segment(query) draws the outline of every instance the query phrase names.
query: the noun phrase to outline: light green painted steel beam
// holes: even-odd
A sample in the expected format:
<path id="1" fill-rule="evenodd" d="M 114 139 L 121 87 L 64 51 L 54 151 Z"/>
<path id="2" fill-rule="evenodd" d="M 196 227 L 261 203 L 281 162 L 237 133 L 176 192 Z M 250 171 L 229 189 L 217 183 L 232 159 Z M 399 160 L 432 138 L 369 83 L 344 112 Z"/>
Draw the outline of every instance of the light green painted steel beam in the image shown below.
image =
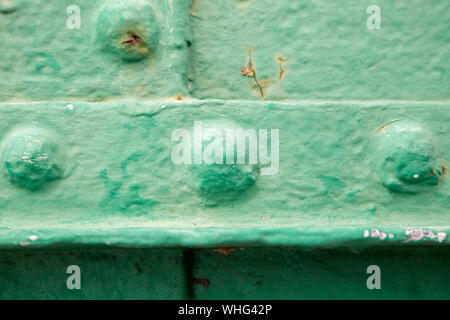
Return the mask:
<path id="1" fill-rule="evenodd" d="M 40 237 L 29 245 L 48 245 L 53 243 L 152 246 L 213 246 L 225 243 L 253 245 L 336 245 L 343 242 L 392 244 L 412 239 L 406 243 L 424 242 L 447 243 L 449 190 L 450 186 L 445 168 L 449 158 L 450 141 L 446 123 L 450 122 L 447 102 L 267 102 L 196 100 L 176 101 L 166 100 L 145 102 L 125 101 L 110 103 L 45 102 L 39 103 L 13 103 L 1 105 L 0 134 L 2 138 L 2 174 L 0 178 L 2 209 L 1 216 L 0 245 L 20 247 L 32 233 Z M 195 121 L 201 121 L 206 128 L 227 126 L 246 129 L 279 129 L 279 169 L 275 175 L 262 175 L 262 165 L 251 166 L 251 174 L 246 171 L 249 165 L 202 165 L 175 164 L 171 154 L 178 142 L 172 141 L 174 130 L 185 129 L 193 134 Z M 26 137 L 38 138 L 43 147 L 28 146 Z M 35 153 L 30 170 L 29 160 L 21 155 Z M 243 183 L 250 178 L 252 183 Z M 45 159 L 38 158 L 45 153 Z"/>

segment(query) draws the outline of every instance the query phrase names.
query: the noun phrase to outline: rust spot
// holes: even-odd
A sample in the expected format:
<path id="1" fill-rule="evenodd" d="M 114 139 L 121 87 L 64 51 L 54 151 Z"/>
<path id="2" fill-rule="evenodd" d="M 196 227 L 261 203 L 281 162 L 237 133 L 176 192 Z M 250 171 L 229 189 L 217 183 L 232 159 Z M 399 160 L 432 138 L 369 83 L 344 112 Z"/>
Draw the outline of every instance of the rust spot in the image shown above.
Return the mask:
<path id="1" fill-rule="evenodd" d="M 213 249 L 213 251 L 223 254 L 223 255 L 228 256 L 231 252 L 235 250 L 234 248 L 230 247 L 220 247 L 222 248 Z"/>
<path id="2" fill-rule="evenodd" d="M 185 97 L 180 95 L 177 95 L 173 97 L 173 99 L 179 101 L 186 100 L 186 98 Z"/>
<path id="3" fill-rule="evenodd" d="M 448 173 L 448 169 L 446 165 L 444 164 L 442 164 L 442 175 L 446 175 Z"/>
<path id="4" fill-rule="evenodd" d="M 121 44 L 135 44 L 135 43 L 139 44 L 141 43 L 141 39 L 137 36 L 133 34 L 131 35 L 130 35 L 128 40 L 123 41 Z"/>
<path id="5" fill-rule="evenodd" d="M 128 34 L 127 39 L 121 42 L 121 44 L 126 45 L 127 45 L 129 49 L 133 46 L 135 45 L 139 45 L 139 46 L 143 45 L 143 43 L 140 37 L 133 33 L 129 33 L 131 34 Z"/>
<path id="6" fill-rule="evenodd" d="M 209 286 L 209 281 L 207 279 L 195 278 L 193 279 L 192 280 L 192 284 L 195 285 L 202 285 L 206 288 L 210 287 Z"/>
<path id="7" fill-rule="evenodd" d="M 278 60 L 279 66 L 279 70 L 278 81 L 281 81 L 286 71 L 287 70 L 283 68 L 283 64 L 289 60 L 281 54 L 277 54 L 276 57 L 277 62 Z"/>

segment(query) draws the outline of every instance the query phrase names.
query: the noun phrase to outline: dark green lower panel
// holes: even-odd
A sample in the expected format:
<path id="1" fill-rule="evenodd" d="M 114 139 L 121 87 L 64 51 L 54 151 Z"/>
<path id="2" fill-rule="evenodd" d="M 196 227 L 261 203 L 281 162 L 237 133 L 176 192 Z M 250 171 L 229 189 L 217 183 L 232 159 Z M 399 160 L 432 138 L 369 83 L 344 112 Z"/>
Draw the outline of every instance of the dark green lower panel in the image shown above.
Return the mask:
<path id="1" fill-rule="evenodd" d="M 400 247 L 398 248 L 373 248 L 364 250 L 358 253 L 346 249 L 332 250 L 318 249 L 307 251 L 296 248 L 258 248 L 236 249 L 227 255 L 213 250 L 198 250 L 193 252 L 193 272 L 196 278 L 208 280 L 210 286 L 194 285 L 194 298 L 199 299 L 450 299 L 450 250 L 445 247 Z M 379 265 L 381 272 L 381 290 L 369 290 L 366 285 L 367 278 L 372 274 L 365 273 L 369 265 Z"/>
<path id="2" fill-rule="evenodd" d="M 187 297 L 187 283 L 184 271 L 182 250 L 168 249 L 109 249 L 107 250 L 53 251 L 4 251 L 0 253 L 0 299 L 182 299 Z M 81 275 L 81 289 L 69 290 L 66 285 L 67 279 L 71 274 L 65 273 L 69 265 L 76 265 L 80 267 Z"/>
<path id="3" fill-rule="evenodd" d="M 446 247 L 423 246 L 421 247 L 371 248 L 358 252 L 347 249 L 313 249 L 287 248 L 201 249 L 184 250 L 178 249 L 159 249 L 47 250 L 4 251 L 0 253 L 0 299 L 450 299 L 450 250 Z M 365 284 L 369 276 L 366 272 L 368 265 L 379 265 L 381 272 L 381 290 L 369 290 Z M 81 270 L 81 290 L 68 290 L 66 283 L 71 274 L 65 273 L 69 265 L 78 265 Z"/>

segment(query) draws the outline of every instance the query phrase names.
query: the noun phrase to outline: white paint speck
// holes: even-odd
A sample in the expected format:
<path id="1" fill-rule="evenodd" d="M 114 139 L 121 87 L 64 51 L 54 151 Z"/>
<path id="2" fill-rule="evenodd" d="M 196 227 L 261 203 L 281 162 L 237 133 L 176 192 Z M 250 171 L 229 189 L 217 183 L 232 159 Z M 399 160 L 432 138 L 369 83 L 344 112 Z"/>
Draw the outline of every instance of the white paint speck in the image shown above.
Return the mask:
<path id="1" fill-rule="evenodd" d="M 423 237 L 423 231 L 422 229 L 419 229 L 415 230 L 407 230 L 406 229 L 405 234 L 410 236 L 410 238 L 406 240 L 406 242 L 413 241 L 417 241 L 422 239 Z"/>
<path id="2" fill-rule="evenodd" d="M 388 235 L 384 232 L 381 231 L 377 229 L 372 229 L 370 233 L 368 232 L 370 231 L 366 230 L 364 232 L 364 237 L 366 238 L 370 236 L 372 238 L 377 238 L 381 240 L 383 240 L 387 238 L 388 237 L 391 239 L 395 236 L 391 233 Z"/>
<path id="3" fill-rule="evenodd" d="M 371 233 L 371 237 L 374 238 L 375 238 L 379 237 L 380 233 L 378 229 L 372 229 Z"/>
<path id="4" fill-rule="evenodd" d="M 38 238 L 38 236 L 36 235 L 31 235 L 27 238 L 32 241 L 36 241 Z"/>
<path id="5" fill-rule="evenodd" d="M 74 106 L 71 104 L 69 104 L 66 106 L 68 110 L 73 110 Z"/>
<path id="6" fill-rule="evenodd" d="M 445 234 L 447 233 L 442 232 L 438 232 L 437 235 L 438 242 L 440 243 L 444 241 L 447 235 Z"/>
<path id="7" fill-rule="evenodd" d="M 441 242 L 446 238 L 446 234 L 442 232 L 438 232 L 437 234 L 434 234 L 432 230 L 428 230 L 417 229 L 413 230 L 406 230 L 404 234 L 409 235 L 409 239 L 406 239 L 404 242 L 424 240 L 430 240 L 435 239 L 439 242 Z"/>
<path id="8" fill-rule="evenodd" d="M 414 176 L 412 176 L 416 179 L 419 178 L 419 174 L 414 174 Z"/>

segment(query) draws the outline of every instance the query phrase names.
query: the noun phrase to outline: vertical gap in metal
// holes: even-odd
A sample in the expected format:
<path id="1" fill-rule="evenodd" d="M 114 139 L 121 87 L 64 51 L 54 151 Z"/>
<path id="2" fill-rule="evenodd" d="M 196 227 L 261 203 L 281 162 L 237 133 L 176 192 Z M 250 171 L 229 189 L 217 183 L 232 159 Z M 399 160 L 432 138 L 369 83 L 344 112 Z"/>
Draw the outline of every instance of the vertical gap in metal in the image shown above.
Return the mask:
<path id="1" fill-rule="evenodd" d="M 194 254 L 194 253 L 193 249 L 187 249 L 183 251 L 183 262 L 185 274 L 185 279 L 186 291 L 185 295 L 186 299 L 193 300 L 195 299 L 195 295 L 193 289 L 193 280 L 192 282 L 193 276 Z"/>

